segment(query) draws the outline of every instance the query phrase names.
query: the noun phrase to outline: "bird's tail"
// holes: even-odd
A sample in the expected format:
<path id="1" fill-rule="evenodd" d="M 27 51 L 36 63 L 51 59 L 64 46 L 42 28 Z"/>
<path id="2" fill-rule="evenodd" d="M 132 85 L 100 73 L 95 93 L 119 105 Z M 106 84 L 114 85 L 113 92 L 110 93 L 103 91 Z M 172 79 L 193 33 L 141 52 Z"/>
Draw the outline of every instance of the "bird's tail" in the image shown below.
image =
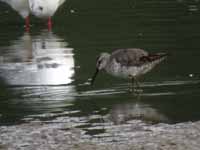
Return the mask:
<path id="1" fill-rule="evenodd" d="M 167 53 L 158 53 L 156 54 L 150 55 L 152 54 L 149 55 L 150 61 L 153 61 L 162 59 L 167 57 L 168 56 L 170 55 Z"/>

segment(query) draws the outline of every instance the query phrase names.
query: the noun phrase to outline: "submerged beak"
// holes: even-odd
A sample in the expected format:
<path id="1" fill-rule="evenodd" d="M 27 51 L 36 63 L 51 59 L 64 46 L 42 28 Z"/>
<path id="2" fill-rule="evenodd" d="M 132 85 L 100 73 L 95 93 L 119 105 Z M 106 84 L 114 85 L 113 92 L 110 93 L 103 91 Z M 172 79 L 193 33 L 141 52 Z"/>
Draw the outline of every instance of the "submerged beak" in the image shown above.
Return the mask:
<path id="1" fill-rule="evenodd" d="M 99 69 L 96 69 L 96 71 L 93 76 L 91 81 L 91 85 L 93 85 L 94 82 L 99 71 Z"/>

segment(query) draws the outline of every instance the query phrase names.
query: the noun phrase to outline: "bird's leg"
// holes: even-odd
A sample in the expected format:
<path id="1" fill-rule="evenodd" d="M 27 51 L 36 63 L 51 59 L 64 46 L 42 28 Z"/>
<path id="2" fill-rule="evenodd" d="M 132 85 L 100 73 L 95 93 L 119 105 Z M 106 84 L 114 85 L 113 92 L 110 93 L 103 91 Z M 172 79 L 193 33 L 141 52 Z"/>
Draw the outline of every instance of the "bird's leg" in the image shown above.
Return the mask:
<path id="1" fill-rule="evenodd" d="M 129 75 L 130 82 L 129 83 L 129 92 L 133 92 L 134 90 L 134 88 L 135 80 L 133 76 Z"/>
<path id="2" fill-rule="evenodd" d="M 25 31 L 28 32 L 30 31 L 30 19 L 28 15 L 25 19 Z"/>
<path id="3" fill-rule="evenodd" d="M 135 77 L 135 83 L 138 90 L 140 87 L 139 82 Z"/>
<path id="4" fill-rule="evenodd" d="M 131 88 L 133 92 L 135 88 L 135 78 L 133 76 L 131 79 Z"/>
<path id="5" fill-rule="evenodd" d="M 134 79 L 136 86 L 135 92 L 140 93 L 144 91 L 140 88 L 140 86 L 139 81 L 135 78 Z"/>
<path id="6" fill-rule="evenodd" d="M 48 17 L 48 31 L 51 31 L 52 27 L 52 22 L 51 17 Z"/>
<path id="7" fill-rule="evenodd" d="M 142 89 L 140 89 L 140 86 L 138 81 L 137 78 L 130 75 L 129 77 L 130 81 L 130 85 L 129 90 L 130 92 L 141 93 L 142 91 Z"/>

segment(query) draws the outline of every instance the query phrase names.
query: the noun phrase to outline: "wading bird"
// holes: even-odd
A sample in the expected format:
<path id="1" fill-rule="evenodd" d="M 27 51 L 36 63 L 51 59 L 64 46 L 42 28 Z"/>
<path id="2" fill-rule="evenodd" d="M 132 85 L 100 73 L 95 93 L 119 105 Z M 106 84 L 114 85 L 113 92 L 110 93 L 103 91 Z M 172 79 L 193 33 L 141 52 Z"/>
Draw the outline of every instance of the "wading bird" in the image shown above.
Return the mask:
<path id="1" fill-rule="evenodd" d="M 131 86 L 130 90 L 133 91 L 134 89 L 134 85 L 136 85 L 138 89 L 139 88 L 139 84 L 138 79 L 139 76 L 143 75 L 151 70 L 158 64 L 167 57 L 167 53 L 162 53 L 150 54 L 144 50 L 135 48 L 131 48 L 127 49 L 122 49 L 116 50 L 112 53 L 111 54 L 107 53 L 101 53 L 97 60 L 96 65 L 96 71 L 92 78 L 91 82 L 91 86 L 93 84 L 99 71 L 104 69 L 107 73 L 118 77 L 127 78 L 131 80 Z"/>
<path id="2" fill-rule="evenodd" d="M 64 0 L 0 0 L 1 1 L 6 3 L 9 5 L 16 11 L 25 19 L 26 31 L 29 31 L 30 27 L 29 15 L 30 13 L 35 16 L 39 18 L 46 19 L 48 19 L 48 30 L 51 30 L 52 28 L 52 22 L 51 18 L 55 13 L 56 11 L 59 7 L 61 5 L 66 1 Z"/>

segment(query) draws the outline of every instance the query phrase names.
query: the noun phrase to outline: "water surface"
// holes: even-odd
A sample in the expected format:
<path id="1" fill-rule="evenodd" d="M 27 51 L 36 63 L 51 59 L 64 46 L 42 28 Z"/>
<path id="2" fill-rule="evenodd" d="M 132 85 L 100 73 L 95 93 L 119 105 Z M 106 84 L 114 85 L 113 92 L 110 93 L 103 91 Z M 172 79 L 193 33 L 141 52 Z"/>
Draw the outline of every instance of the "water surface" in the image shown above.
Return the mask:
<path id="1" fill-rule="evenodd" d="M 199 104 L 200 92 L 199 87 L 200 79 L 198 66 L 200 54 L 199 49 L 200 26 L 199 16 L 199 1 L 188 3 L 185 1 L 166 1 L 132 2 L 128 1 L 118 2 L 111 1 L 107 2 L 92 2 L 88 0 L 82 5 L 80 1 L 69 2 L 58 11 L 54 18 L 54 26 L 51 32 L 47 31 L 45 22 L 32 17 L 31 33 L 25 33 L 23 25 L 23 20 L 7 6 L 0 3 L 1 10 L 0 17 L 0 99 L 0 125 L 14 125 L 20 123 L 34 121 L 38 119 L 45 122 L 52 123 L 59 118 L 68 118 L 73 126 L 85 130 L 87 134 L 94 135 L 102 133 L 106 133 L 106 127 L 113 125 L 125 125 L 137 120 L 141 120 L 151 124 L 163 122 L 166 123 L 173 123 L 189 121 L 195 121 L 200 119 Z M 87 84 L 95 70 L 95 61 L 99 53 L 105 51 L 110 52 L 115 49 L 133 47 L 143 48 L 150 52 L 170 52 L 169 58 L 149 73 L 140 79 L 143 93 L 139 94 L 133 94 L 128 91 L 129 86 L 127 80 L 120 79 L 112 77 L 104 73 L 100 73 L 93 87 Z"/>

